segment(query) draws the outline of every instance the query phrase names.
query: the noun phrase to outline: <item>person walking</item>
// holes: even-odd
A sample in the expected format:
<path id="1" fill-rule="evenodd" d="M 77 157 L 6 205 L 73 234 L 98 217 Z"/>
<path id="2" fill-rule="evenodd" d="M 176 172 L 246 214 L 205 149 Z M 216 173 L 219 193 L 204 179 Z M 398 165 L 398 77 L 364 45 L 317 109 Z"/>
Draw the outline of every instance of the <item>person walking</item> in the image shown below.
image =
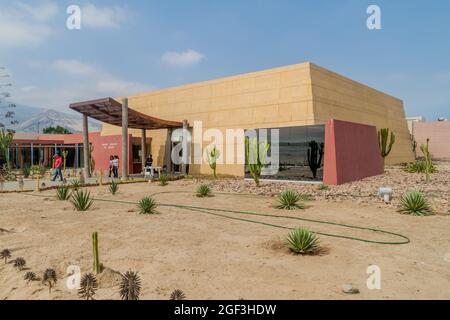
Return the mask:
<path id="1" fill-rule="evenodd" d="M 113 169 L 114 177 L 117 178 L 118 178 L 118 174 L 119 162 L 119 157 L 116 155 L 115 154 L 113 161 Z"/>
<path id="2" fill-rule="evenodd" d="M 111 175 L 114 174 L 114 168 L 113 170 L 114 161 L 114 157 L 115 156 L 111 155 L 109 161 L 109 176 L 107 177 L 111 178 Z"/>
<path id="3" fill-rule="evenodd" d="M 55 169 L 55 173 L 53 178 L 52 181 L 55 181 L 58 176 L 59 176 L 61 181 L 63 181 L 63 177 L 61 167 L 62 169 L 62 158 L 59 154 L 59 152 L 55 152 L 57 153 L 53 156 L 54 161 L 55 161 L 54 165 Z"/>

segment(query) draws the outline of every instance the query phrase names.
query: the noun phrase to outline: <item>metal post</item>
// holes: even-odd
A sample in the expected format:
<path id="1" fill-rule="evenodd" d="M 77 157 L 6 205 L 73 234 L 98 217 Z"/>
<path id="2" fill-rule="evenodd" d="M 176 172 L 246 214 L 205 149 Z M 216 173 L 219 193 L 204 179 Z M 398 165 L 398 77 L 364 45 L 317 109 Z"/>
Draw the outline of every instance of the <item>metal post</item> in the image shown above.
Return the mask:
<path id="1" fill-rule="evenodd" d="M 143 175 L 145 172 L 145 167 L 147 154 L 146 141 L 146 131 L 145 129 L 141 129 L 141 152 L 142 170 Z"/>
<path id="2" fill-rule="evenodd" d="M 75 158 L 74 165 L 75 169 L 78 169 L 79 163 L 79 145 L 77 144 L 75 144 Z"/>
<path id="3" fill-rule="evenodd" d="M 126 180 L 128 177 L 128 100 L 127 98 L 123 98 L 122 103 L 122 180 Z"/>
<path id="4" fill-rule="evenodd" d="M 30 146 L 30 157 L 31 165 L 29 166 L 33 166 L 34 162 L 34 152 L 33 143 L 31 143 Z"/>
<path id="5" fill-rule="evenodd" d="M 20 167 L 19 166 L 19 147 L 17 143 L 16 145 L 16 156 L 15 154 L 16 168 Z"/>
<path id="6" fill-rule="evenodd" d="M 182 144 L 182 156 L 181 173 L 185 175 L 187 171 L 188 157 L 189 157 L 188 150 L 188 133 L 187 135 L 188 127 L 188 122 L 187 120 L 183 120 L 182 125 L 183 123 L 183 127 Z"/>
<path id="7" fill-rule="evenodd" d="M 88 119 L 87 115 L 83 114 L 83 148 L 84 168 L 84 178 L 87 179 L 90 175 L 90 170 L 89 165 L 90 167 L 89 158 L 89 138 Z"/>

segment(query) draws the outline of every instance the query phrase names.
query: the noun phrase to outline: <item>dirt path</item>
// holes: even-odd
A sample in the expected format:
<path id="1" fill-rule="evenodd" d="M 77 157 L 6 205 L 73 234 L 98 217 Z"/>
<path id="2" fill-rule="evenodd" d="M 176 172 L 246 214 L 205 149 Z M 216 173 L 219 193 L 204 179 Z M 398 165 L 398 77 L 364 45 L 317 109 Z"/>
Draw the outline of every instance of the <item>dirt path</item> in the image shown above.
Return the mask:
<path id="1" fill-rule="evenodd" d="M 146 195 L 161 191 L 185 191 L 189 193 L 161 194 L 154 196 L 159 203 L 173 203 L 263 212 L 377 227 L 406 235 L 412 240 L 408 245 L 380 245 L 321 236 L 321 242 L 328 250 L 327 254 L 319 256 L 297 256 L 289 253 L 282 244 L 288 231 L 252 223 L 248 223 L 170 207 L 159 207 L 159 215 L 139 216 L 135 206 L 131 205 L 96 201 L 87 213 L 76 213 L 69 202 L 55 201 L 54 191 L 41 193 L 49 197 L 36 197 L 20 194 L 0 194 L 0 249 L 11 248 L 14 257 L 22 256 L 26 259 L 28 267 L 39 275 L 48 267 L 54 267 L 60 277 L 55 291 L 49 295 L 47 288 L 38 282 L 27 283 L 22 279 L 26 271 L 18 272 L 9 264 L 0 263 L 0 299 L 77 299 L 76 292 L 68 290 L 65 285 L 65 275 L 68 265 L 78 265 L 84 273 L 92 268 L 91 233 L 98 230 L 101 262 L 108 268 L 121 272 L 129 270 L 139 271 L 143 285 L 141 299 L 168 299 L 172 290 L 179 288 L 191 299 L 389 299 L 397 298 L 416 299 L 450 299 L 450 216 L 415 217 L 400 215 L 391 207 L 345 201 L 331 204 L 323 200 L 308 202 L 307 210 L 291 212 L 281 211 L 273 208 L 274 199 L 220 195 L 205 199 L 192 196 L 196 186 L 192 181 L 176 181 L 165 187 L 147 184 L 121 185 L 118 195 L 112 197 L 105 187 L 89 188 L 95 197 L 136 201 Z M 262 221 L 273 222 L 290 227 L 305 226 L 317 231 L 349 234 L 375 238 L 380 236 L 372 233 L 351 231 L 336 227 L 283 219 L 257 218 Z M 117 290 L 117 274 L 108 269 L 99 277 L 100 287 L 97 299 L 120 299 Z M 366 286 L 366 269 L 373 263 L 381 268 L 381 290 L 369 290 Z M 341 286 L 350 282 L 360 290 L 361 294 L 349 295 L 342 293 Z"/>

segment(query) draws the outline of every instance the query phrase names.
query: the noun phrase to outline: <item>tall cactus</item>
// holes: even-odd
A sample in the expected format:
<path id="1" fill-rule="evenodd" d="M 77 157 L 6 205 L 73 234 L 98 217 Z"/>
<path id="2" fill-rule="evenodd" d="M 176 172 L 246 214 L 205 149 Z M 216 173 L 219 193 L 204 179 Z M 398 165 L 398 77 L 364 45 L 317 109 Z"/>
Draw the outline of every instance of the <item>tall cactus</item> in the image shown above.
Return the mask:
<path id="1" fill-rule="evenodd" d="M 62 152 L 63 160 L 63 169 L 65 173 L 66 170 L 66 164 L 67 160 L 68 152 L 67 150 L 63 150 Z"/>
<path id="2" fill-rule="evenodd" d="M 309 147 L 307 152 L 307 156 L 308 164 L 310 168 L 313 175 L 313 178 L 316 179 L 317 175 L 317 170 L 322 166 L 322 162 L 324 150 L 324 143 L 319 143 L 313 140 L 309 142 Z"/>
<path id="3" fill-rule="evenodd" d="M 383 164 L 384 166 L 385 159 L 390 153 L 395 142 L 395 136 L 394 132 L 390 132 L 390 137 L 389 134 L 389 129 L 387 128 L 381 128 L 378 132 L 378 142 L 382 158 L 383 158 Z M 389 143 L 388 141 L 389 138 Z"/>
<path id="4" fill-rule="evenodd" d="M 245 139 L 245 151 L 246 163 L 249 169 L 250 173 L 254 180 L 257 187 L 261 186 L 260 185 L 260 180 L 262 169 L 266 164 L 267 154 L 270 148 L 270 144 L 266 142 L 260 142 L 259 144 L 256 138 L 251 139 L 247 137 Z"/>
<path id="5" fill-rule="evenodd" d="M 426 142 L 426 144 L 422 144 L 420 148 L 423 154 L 424 154 L 425 162 L 425 168 L 426 182 L 427 184 L 430 180 L 430 174 L 433 168 L 432 157 L 430 152 L 429 151 L 429 140 L 431 139 L 427 139 Z"/>
<path id="6" fill-rule="evenodd" d="M 220 155 L 220 151 L 217 149 L 215 145 L 211 148 L 212 149 L 206 151 L 207 153 L 207 160 L 210 167 L 213 171 L 213 174 L 214 178 L 217 178 L 216 174 L 217 162 L 218 159 Z"/>
<path id="7" fill-rule="evenodd" d="M 98 245 L 98 233 L 96 232 L 95 231 L 92 235 L 93 254 L 93 271 L 97 274 L 99 274 L 101 271 L 101 265 L 99 260 Z"/>

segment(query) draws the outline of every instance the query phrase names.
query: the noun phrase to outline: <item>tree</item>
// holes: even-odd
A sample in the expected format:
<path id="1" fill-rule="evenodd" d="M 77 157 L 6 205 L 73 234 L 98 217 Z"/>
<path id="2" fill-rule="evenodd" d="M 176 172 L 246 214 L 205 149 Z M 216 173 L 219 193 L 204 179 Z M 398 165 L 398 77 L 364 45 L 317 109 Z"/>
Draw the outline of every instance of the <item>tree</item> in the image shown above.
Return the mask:
<path id="1" fill-rule="evenodd" d="M 7 126 L 14 125 L 18 123 L 14 118 L 15 112 L 11 110 L 17 106 L 12 103 L 6 102 L 5 99 L 11 96 L 9 92 L 1 92 L 0 95 L 0 154 L 5 160 L 7 164 L 9 161 L 9 154 L 8 150 L 12 143 L 14 133 L 13 129 L 7 128 Z M 5 73 L 5 67 L 0 67 L 0 78 L 9 78 L 9 75 Z M 4 87 L 10 87 L 13 85 L 10 83 L 0 83 L 0 89 Z"/>
<path id="2" fill-rule="evenodd" d="M 43 131 L 44 134 L 71 134 L 71 132 L 67 129 L 58 125 L 55 127 L 52 126 L 44 128 Z"/>

